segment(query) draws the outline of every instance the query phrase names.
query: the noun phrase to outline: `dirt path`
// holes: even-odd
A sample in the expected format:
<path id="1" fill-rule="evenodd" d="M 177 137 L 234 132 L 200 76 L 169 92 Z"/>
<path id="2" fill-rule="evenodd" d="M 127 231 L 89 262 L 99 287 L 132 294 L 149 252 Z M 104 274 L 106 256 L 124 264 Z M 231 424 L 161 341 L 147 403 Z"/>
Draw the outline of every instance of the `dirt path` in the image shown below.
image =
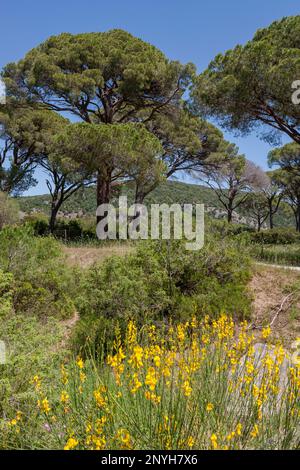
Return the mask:
<path id="1" fill-rule="evenodd" d="M 100 247 L 64 247 L 64 251 L 66 256 L 67 263 L 71 266 L 78 266 L 82 268 L 87 268 L 96 262 L 101 262 L 110 257 L 114 255 L 120 256 L 124 256 L 132 251 L 134 249 L 129 245 L 123 244 Z"/>
<path id="2" fill-rule="evenodd" d="M 106 259 L 114 255 L 120 256 L 124 256 L 132 251 L 133 249 L 130 245 L 122 244 L 115 244 L 111 246 L 99 247 L 70 247 L 64 246 L 63 250 L 66 256 L 66 262 L 71 266 L 83 268 L 87 268 L 98 262 L 102 262 Z M 64 347 L 70 338 L 72 331 L 79 319 L 79 315 L 76 311 L 73 316 L 70 318 L 61 322 L 61 325 L 63 329 L 63 340 L 60 347 Z"/>
<path id="3" fill-rule="evenodd" d="M 280 338 L 288 345 L 300 335 L 300 274 L 299 270 L 292 267 L 287 269 L 277 266 L 273 266 L 261 264 L 257 264 L 254 273 L 250 286 L 253 297 L 253 316 L 252 320 L 254 325 L 259 326 L 269 324 L 274 320 L 273 327 L 273 339 Z"/>

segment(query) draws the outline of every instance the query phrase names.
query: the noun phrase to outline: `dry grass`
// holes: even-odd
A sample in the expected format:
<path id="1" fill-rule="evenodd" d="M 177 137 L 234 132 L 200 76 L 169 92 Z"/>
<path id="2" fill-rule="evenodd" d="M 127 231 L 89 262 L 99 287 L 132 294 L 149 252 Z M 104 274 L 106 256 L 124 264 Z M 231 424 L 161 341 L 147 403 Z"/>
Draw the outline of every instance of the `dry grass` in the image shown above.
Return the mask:
<path id="1" fill-rule="evenodd" d="M 71 266 L 77 266 L 81 268 L 87 268 L 91 266 L 97 262 L 102 262 L 106 259 L 112 256 L 124 256 L 129 253 L 133 251 L 133 247 L 128 244 L 112 244 L 112 245 L 101 247 L 64 247 L 64 251 L 66 255 L 66 259 L 67 263 Z"/>

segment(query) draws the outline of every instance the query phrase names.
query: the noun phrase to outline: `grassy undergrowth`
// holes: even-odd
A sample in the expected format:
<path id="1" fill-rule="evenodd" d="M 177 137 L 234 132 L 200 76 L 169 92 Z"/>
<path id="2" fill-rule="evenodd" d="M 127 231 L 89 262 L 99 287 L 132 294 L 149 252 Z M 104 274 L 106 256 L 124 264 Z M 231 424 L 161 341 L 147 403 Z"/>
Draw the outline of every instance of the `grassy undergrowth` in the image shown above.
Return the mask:
<path id="1" fill-rule="evenodd" d="M 251 251 L 256 260 L 263 261 L 273 264 L 287 265 L 294 266 L 300 266 L 300 244 L 293 244 L 289 245 L 256 245 L 252 247 Z"/>

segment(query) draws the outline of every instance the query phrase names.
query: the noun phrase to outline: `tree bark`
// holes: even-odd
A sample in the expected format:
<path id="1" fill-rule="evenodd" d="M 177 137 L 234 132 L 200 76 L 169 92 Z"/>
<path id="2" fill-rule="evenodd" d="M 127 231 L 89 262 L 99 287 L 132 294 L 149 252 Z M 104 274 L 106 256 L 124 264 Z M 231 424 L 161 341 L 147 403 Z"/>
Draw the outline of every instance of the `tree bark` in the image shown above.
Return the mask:
<path id="1" fill-rule="evenodd" d="M 274 213 L 273 210 L 273 206 L 272 201 L 269 201 L 269 225 L 270 229 L 273 229 L 274 227 L 274 222 L 273 217 Z"/>
<path id="2" fill-rule="evenodd" d="M 103 204 L 107 204 L 110 202 L 111 190 L 111 172 L 112 171 L 109 170 L 105 171 L 98 171 L 97 178 L 97 189 L 96 187 L 97 195 L 97 207 L 98 207 Z M 97 224 L 106 216 L 97 216 Z"/>
<path id="3" fill-rule="evenodd" d="M 262 222 L 260 218 L 260 216 L 257 221 L 257 231 L 260 232 L 261 230 Z"/>
<path id="4" fill-rule="evenodd" d="M 227 208 L 227 219 L 228 223 L 232 223 L 233 211 L 233 200 L 229 200 L 229 202 Z"/>
<path id="5" fill-rule="evenodd" d="M 56 221 L 58 212 L 61 204 L 59 204 L 59 201 L 55 200 L 57 201 L 53 201 L 51 207 L 51 214 L 49 222 L 49 229 L 51 234 L 53 234 L 55 229 Z"/>

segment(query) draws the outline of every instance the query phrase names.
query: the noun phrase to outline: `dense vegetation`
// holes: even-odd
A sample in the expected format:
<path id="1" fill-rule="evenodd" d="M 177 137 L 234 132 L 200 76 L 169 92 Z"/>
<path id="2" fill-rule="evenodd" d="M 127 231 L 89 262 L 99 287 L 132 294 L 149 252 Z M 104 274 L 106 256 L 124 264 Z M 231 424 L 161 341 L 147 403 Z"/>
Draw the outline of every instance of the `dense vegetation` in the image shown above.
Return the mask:
<path id="1" fill-rule="evenodd" d="M 29 383 L 33 371 L 39 369 L 41 374 L 47 376 L 50 380 L 56 373 L 57 367 L 64 349 L 61 324 L 62 319 L 67 318 L 74 314 L 73 293 L 73 287 L 75 280 L 65 265 L 62 257 L 60 244 L 52 239 L 45 239 L 33 237 L 32 231 L 28 228 L 7 227 L 0 232 L 1 251 L 0 256 L 0 320 L 1 340 L 5 342 L 7 349 L 7 364 L 1 365 L 0 390 L 1 428 L 5 418 L 15 404 L 22 408 L 22 404 L 30 402 Z"/>
<path id="2" fill-rule="evenodd" d="M 200 320 L 207 314 L 217 318 L 219 311 L 226 310 L 238 319 L 247 318 L 250 312 L 250 298 L 247 293 L 247 282 L 249 278 L 249 260 L 246 254 L 237 262 L 238 245 L 234 242 L 211 239 L 204 251 L 188 252 L 182 249 L 181 242 L 138 244 L 135 253 L 124 258 L 112 258 L 83 272 L 66 267 L 59 242 L 50 237 L 34 237 L 30 226 L 18 227 L 7 227 L 0 232 L 1 250 L 0 262 L 1 336 L 8 348 L 8 363 L 1 366 L 1 426 L 2 430 L 1 447 L 7 447 L 7 428 L 14 419 L 13 414 L 17 412 L 30 420 L 31 409 L 35 407 L 34 394 L 29 382 L 36 376 L 43 377 L 48 394 L 52 394 L 50 386 L 56 381 L 60 363 L 78 352 L 86 356 L 96 353 L 98 360 L 112 348 L 115 331 L 119 331 L 120 338 L 125 338 L 127 322 L 132 320 L 141 329 L 152 323 L 166 327 L 188 319 L 195 314 Z M 80 316 L 71 339 L 65 338 L 64 319 L 74 316 L 76 307 Z M 43 446 L 42 441 L 37 441 L 40 430 L 31 428 L 31 446 Z M 17 434 L 13 446 L 24 445 Z M 20 424 L 11 427 L 14 432 Z"/>

